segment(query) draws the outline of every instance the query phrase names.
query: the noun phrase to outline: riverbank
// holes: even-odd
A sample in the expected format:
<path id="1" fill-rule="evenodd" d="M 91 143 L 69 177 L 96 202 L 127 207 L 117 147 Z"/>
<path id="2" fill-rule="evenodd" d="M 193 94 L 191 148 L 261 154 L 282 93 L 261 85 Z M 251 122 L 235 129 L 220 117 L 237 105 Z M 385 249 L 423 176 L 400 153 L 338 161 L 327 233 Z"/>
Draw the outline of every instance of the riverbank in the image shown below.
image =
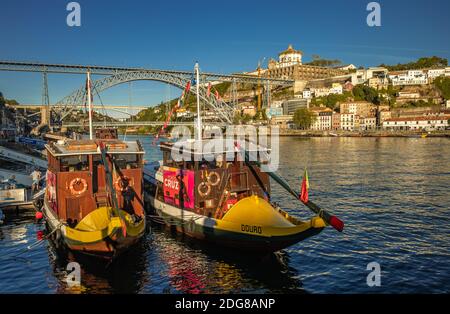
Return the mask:
<path id="1" fill-rule="evenodd" d="M 294 130 L 290 129 L 288 130 L 284 129 L 280 131 L 280 136 L 291 137 L 417 137 L 421 138 L 432 137 L 445 137 L 450 138 L 450 130 L 442 131 L 425 132 L 403 131 L 387 131 L 383 130 L 371 131 L 363 131 L 365 132 L 357 131 L 316 131 Z"/>
<path id="2" fill-rule="evenodd" d="M 443 138 L 450 138 L 450 130 L 442 131 L 425 132 L 409 131 L 388 131 L 384 130 L 370 131 L 320 131 L 284 129 L 280 129 L 279 135 L 285 137 L 414 137 L 423 138 L 434 137 Z M 154 136 L 157 135 L 150 132 L 146 133 L 134 132 L 127 132 L 126 135 L 143 135 Z M 123 136 L 125 133 L 118 132 Z"/>

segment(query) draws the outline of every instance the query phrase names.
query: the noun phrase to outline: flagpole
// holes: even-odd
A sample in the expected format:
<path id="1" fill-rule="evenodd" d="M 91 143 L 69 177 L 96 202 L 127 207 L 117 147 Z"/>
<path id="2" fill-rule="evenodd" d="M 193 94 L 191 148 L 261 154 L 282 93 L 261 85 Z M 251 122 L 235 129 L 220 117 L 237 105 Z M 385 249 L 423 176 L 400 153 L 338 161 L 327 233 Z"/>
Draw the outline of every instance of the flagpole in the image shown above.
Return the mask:
<path id="1" fill-rule="evenodd" d="M 195 65 L 196 79 L 196 86 L 197 106 L 197 122 L 198 138 L 196 139 L 201 140 L 202 138 L 202 128 L 200 112 L 200 103 L 199 88 L 200 84 L 199 71 L 199 65 L 197 61 Z"/>
<path id="2" fill-rule="evenodd" d="M 89 116 L 89 130 L 90 140 L 93 140 L 93 129 L 92 114 L 92 110 L 91 91 L 91 85 L 90 76 L 90 72 L 88 69 L 87 74 L 87 92 Z"/>

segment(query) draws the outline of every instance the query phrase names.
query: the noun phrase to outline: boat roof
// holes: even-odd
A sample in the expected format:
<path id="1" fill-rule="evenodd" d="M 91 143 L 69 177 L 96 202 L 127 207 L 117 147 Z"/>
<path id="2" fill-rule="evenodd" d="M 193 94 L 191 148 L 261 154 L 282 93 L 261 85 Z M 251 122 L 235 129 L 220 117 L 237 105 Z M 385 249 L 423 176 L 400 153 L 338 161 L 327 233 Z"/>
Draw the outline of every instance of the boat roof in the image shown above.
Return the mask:
<path id="1" fill-rule="evenodd" d="M 190 139 L 182 141 L 176 142 L 161 142 L 159 146 L 161 150 L 171 150 L 177 143 L 177 147 L 185 149 L 189 151 L 195 155 L 205 155 L 204 151 L 208 151 L 217 154 L 234 153 L 238 153 L 239 151 L 238 147 L 244 147 L 247 152 L 257 152 L 270 153 L 271 149 L 249 141 L 238 140 L 228 139 L 215 139 L 217 146 L 213 146 L 214 139 L 205 139 L 201 140 L 201 144 L 202 150 L 199 150 L 196 145 L 199 145 L 197 140 Z M 222 148 L 218 146 L 222 144 Z"/>
<path id="2" fill-rule="evenodd" d="M 111 140 L 62 140 L 55 143 L 46 144 L 45 146 L 50 153 L 55 157 L 63 156 L 84 155 L 97 155 L 101 154 L 100 147 L 99 148 L 100 143 L 104 143 L 106 145 L 108 154 L 143 154 L 145 153 L 141 145 L 138 141 L 125 141 L 115 139 Z"/>

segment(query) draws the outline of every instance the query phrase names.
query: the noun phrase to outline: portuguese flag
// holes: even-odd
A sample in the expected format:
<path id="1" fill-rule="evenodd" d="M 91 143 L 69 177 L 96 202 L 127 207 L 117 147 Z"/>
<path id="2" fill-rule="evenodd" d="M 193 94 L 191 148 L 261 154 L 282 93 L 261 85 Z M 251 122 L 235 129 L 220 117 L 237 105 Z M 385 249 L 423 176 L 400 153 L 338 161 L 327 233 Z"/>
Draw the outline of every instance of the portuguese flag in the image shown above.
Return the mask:
<path id="1" fill-rule="evenodd" d="M 302 182 L 301 189 L 300 199 L 303 203 L 307 203 L 308 201 L 308 195 L 309 183 L 308 174 L 306 168 L 305 169 L 304 174 Z"/>

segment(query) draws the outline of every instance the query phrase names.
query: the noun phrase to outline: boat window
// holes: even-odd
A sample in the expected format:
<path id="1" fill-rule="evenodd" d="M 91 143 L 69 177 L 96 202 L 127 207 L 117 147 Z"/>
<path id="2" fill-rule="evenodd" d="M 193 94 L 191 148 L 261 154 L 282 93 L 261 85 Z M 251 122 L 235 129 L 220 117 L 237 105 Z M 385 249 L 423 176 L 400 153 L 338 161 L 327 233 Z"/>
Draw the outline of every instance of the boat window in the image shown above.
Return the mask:
<path id="1" fill-rule="evenodd" d="M 69 156 L 63 157 L 60 159 L 61 163 L 61 171 L 63 172 L 84 171 L 88 171 L 89 169 L 88 155 L 77 155 L 75 156 Z"/>
<path id="2" fill-rule="evenodd" d="M 121 169 L 135 169 L 140 167 L 139 162 L 139 158 L 137 154 L 118 154 L 114 155 L 114 160 L 117 166 Z"/>

